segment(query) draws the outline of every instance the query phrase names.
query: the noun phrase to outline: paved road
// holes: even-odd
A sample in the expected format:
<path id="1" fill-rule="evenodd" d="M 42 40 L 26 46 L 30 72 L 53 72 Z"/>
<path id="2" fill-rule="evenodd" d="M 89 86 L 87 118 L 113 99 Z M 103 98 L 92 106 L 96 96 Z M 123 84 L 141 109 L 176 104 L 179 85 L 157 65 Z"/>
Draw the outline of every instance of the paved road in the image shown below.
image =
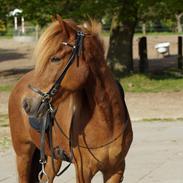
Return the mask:
<path id="1" fill-rule="evenodd" d="M 183 183 L 183 121 L 181 122 L 137 122 L 133 123 L 134 133 L 134 141 L 127 158 L 127 163 L 125 175 L 124 183 Z M 17 183 L 15 167 L 14 157 L 11 149 L 5 152 L 1 152 L 0 157 L 0 182 L 5 183 Z M 75 183 L 74 169 L 72 166 L 63 176 L 58 179 L 56 179 L 55 183 Z M 92 182 L 95 183 L 102 183 L 102 178 L 99 172 L 96 176 Z"/>

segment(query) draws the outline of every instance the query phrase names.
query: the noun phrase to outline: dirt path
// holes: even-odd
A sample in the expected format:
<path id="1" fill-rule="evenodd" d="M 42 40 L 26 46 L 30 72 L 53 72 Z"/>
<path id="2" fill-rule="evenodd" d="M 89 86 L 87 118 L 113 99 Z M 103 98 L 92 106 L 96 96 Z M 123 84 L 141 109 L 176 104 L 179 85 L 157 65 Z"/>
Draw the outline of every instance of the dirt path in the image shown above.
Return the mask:
<path id="1" fill-rule="evenodd" d="M 182 118 L 183 120 L 183 114 L 182 110 L 183 104 L 183 92 L 165 92 L 161 93 L 127 93 L 126 96 L 126 100 L 130 115 L 133 121 L 136 120 L 140 120 L 149 119 L 147 120 L 155 119 L 160 120 L 160 119 L 164 120 L 169 119 L 175 119 Z"/>
<path id="2" fill-rule="evenodd" d="M 1 74 L 0 76 L 3 76 L 3 71 L 8 71 L 14 69 L 25 69 L 30 67 L 33 66 L 34 62 L 31 59 L 32 52 L 35 45 L 35 43 L 23 43 L 15 42 L 11 39 L 0 39 L 0 70 Z"/>

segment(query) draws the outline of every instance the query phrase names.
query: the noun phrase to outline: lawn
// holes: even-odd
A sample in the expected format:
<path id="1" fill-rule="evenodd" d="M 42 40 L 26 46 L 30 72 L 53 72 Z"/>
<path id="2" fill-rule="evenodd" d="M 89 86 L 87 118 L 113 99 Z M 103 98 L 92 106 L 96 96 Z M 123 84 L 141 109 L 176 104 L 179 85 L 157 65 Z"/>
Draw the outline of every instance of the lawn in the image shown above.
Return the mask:
<path id="1" fill-rule="evenodd" d="M 166 72 L 159 74 L 131 74 L 127 76 L 122 77 L 120 81 L 124 88 L 125 92 L 168 92 L 183 91 L 183 73 L 176 71 L 168 71 L 170 72 Z"/>
<path id="2" fill-rule="evenodd" d="M 3 84 L 1 85 L 0 86 L 0 92 L 7 92 L 11 91 L 11 90 L 13 87 L 13 85 L 7 84 Z"/>
<path id="3" fill-rule="evenodd" d="M 6 114 L 1 114 L 0 117 L 0 129 L 1 127 L 5 127 L 9 126 L 8 121 L 8 115 Z"/>

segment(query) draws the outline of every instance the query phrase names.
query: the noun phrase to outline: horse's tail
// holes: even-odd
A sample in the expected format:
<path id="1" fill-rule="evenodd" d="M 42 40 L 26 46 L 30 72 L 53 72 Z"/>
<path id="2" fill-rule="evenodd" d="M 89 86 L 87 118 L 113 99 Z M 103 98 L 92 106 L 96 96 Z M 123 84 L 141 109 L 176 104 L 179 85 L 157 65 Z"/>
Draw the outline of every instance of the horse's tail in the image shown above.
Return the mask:
<path id="1" fill-rule="evenodd" d="M 132 140 L 133 140 L 133 134 L 131 121 L 127 106 L 125 100 L 125 93 L 123 88 L 120 82 L 118 81 L 116 81 L 116 83 L 118 87 L 120 93 L 121 99 L 123 102 L 125 109 L 125 127 L 124 131 L 127 132 L 130 137 L 129 136 L 129 141 L 131 141 L 131 142 L 128 143 L 131 144 Z"/>
<path id="2" fill-rule="evenodd" d="M 116 81 L 116 83 L 118 87 L 120 94 L 122 102 L 123 101 L 125 109 L 125 123 L 129 122 L 127 121 L 131 122 L 128 110 L 126 104 L 125 99 L 125 95 L 124 90 L 122 86 L 119 81 Z"/>
<path id="3" fill-rule="evenodd" d="M 122 102 L 123 101 L 125 109 L 125 130 L 124 128 L 125 143 L 124 141 L 126 149 L 124 155 L 125 153 L 125 157 L 127 153 L 133 140 L 133 134 L 131 121 L 127 106 L 125 101 L 125 97 L 124 90 L 122 86 L 119 81 L 116 81 L 121 97 Z"/>
<path id="4" fill-rule="evenodd" d="M 39 183 L 38 179 L 38 175 L 41 170 L 41 166 L 39 162 L 40 157 L 40 153 L 38 148 L 36 148 L 32 157 L 32 161 L 30 166 L 30 170 L 29 183 Z"/>

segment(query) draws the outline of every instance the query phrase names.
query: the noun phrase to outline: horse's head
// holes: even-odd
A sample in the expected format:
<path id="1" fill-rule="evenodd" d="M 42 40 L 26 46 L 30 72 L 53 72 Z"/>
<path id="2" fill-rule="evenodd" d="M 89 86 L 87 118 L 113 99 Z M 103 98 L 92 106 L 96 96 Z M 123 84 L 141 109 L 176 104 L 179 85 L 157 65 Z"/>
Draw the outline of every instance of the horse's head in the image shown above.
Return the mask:
<path id="1" fill-rule="evenodd" d="M 59 16 L 57 21 L 53 22 L 44 32 L 40 38 L 35 49 L 33 58 L 36 60 L 36 64 L 35 68 L 34 75 L 30 84 L 32 89 L 31 96 L 26 96 L 23 101 L 23 106 L 25 110 L 28 114 L 34 113 L 39 107 L 42 100 L 44 94 L 47 94 L 52 92 L 55 94 L 51 96 L 52 100 L 52 104 L 56 104 L 56 102 L 61 97 L 59 97 L 64 91 L 68 91 L 72 92 L 77 90 L 82 89 L 87 81 L 91 70 L 89 62 L 97 57 L 99 61 L 101 56 L 103 57 L 104 53 L 102 45 L 96 33 L 91 29 L 87 29 L 81 26 L 77 26 L 74 22 L 70 21 L 63 21 Z M 56 82 L 57 83 L 56 92 L 52 91 L 52 90 Z M 42 91 L 42 95 L 40 95 Z"/>

